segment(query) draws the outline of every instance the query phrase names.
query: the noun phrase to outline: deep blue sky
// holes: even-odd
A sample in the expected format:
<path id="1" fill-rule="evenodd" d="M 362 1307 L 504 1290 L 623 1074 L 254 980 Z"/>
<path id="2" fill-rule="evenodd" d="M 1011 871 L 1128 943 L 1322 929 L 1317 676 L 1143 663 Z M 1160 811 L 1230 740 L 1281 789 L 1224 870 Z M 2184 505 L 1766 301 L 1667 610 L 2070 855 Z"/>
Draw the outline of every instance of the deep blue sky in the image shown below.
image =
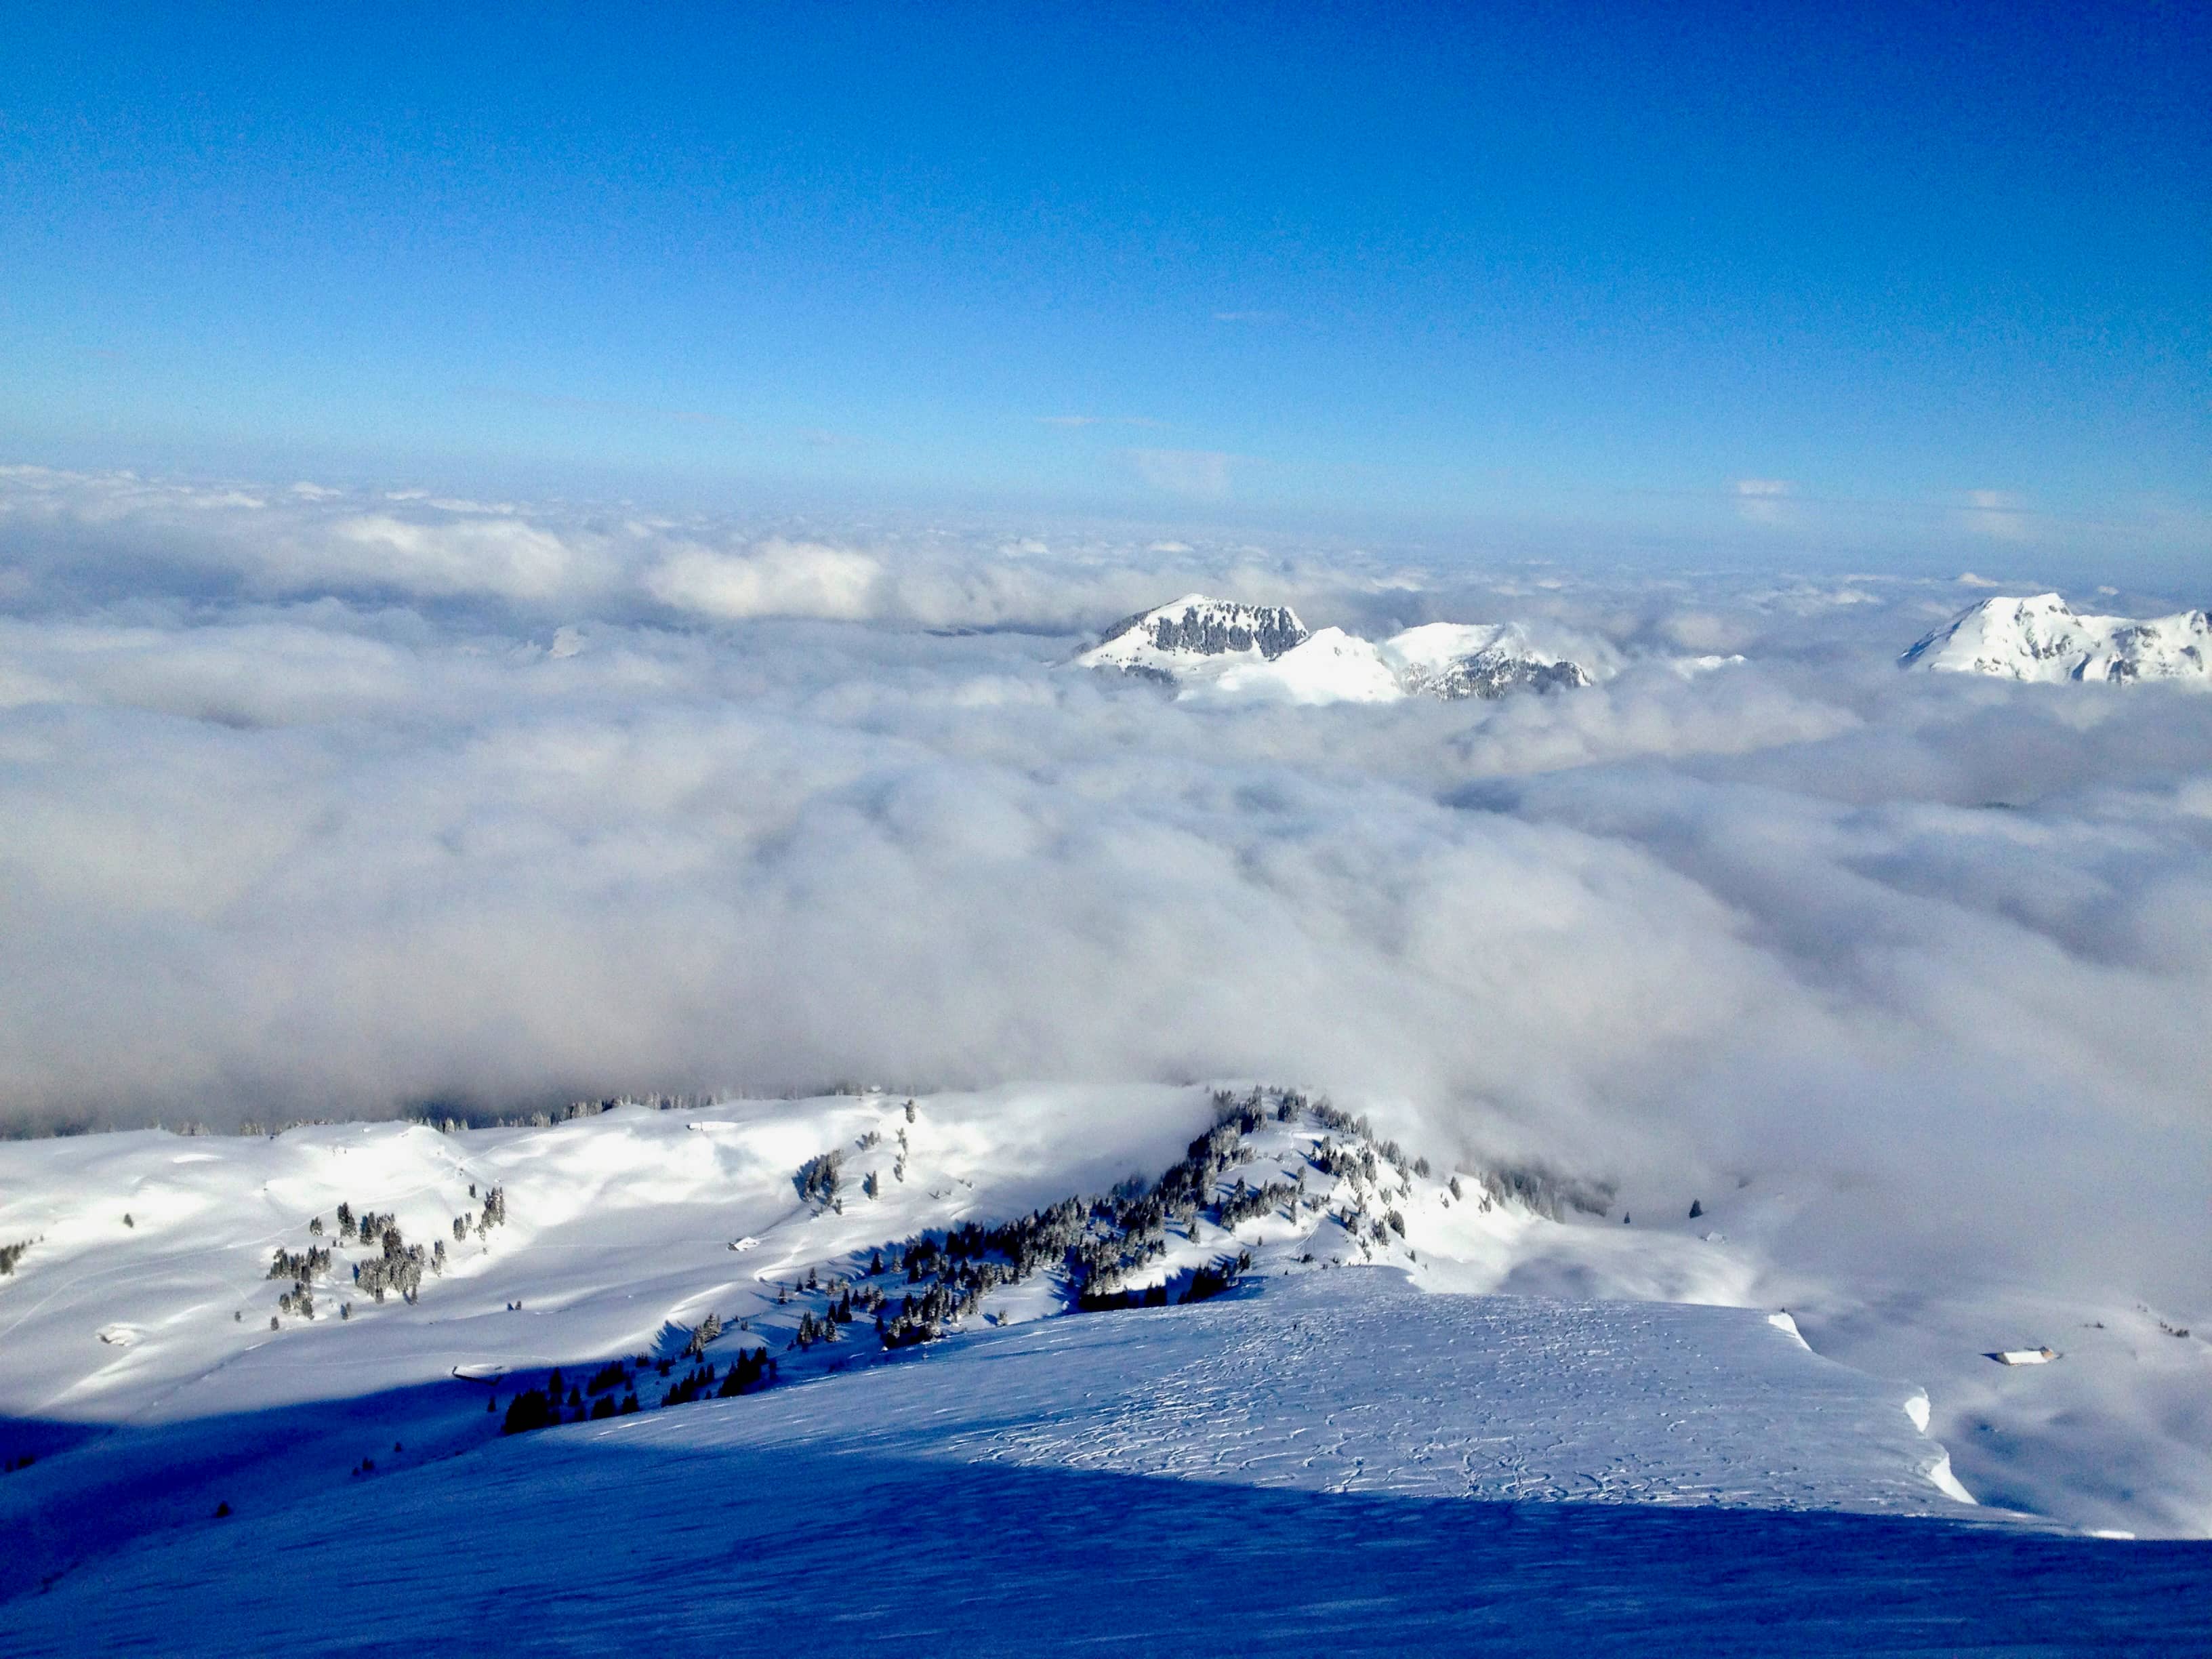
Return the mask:
<path id="1" fill-rule="evenodd" d="M 1873 543 L 1948 523 L 2091 535 L 2116 524 L 2197 547 L 2212 515 L 2212 33 L 2205 6 L 2008 6 L 1869 9 L 1471 9 L 1022 6 L 525 9 L 488 21 L 434 8 L 11 7 L 0 43 L 0 460 L 641 481 L 735 493 L 803 489 L 1658 526 L 1725 524 L 1746 538 L 1850 523 Z"/>

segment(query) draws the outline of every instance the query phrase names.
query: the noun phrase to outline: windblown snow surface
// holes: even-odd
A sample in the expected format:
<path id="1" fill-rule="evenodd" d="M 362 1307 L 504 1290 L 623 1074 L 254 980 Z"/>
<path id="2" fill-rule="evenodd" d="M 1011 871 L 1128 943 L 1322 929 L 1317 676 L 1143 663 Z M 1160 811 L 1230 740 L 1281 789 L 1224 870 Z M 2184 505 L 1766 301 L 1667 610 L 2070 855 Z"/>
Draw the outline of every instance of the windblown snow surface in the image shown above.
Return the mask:
<path id="1" fill-rule="evenodd" d="M 114 1134 L 0 1146 L 0 1232 L 40 1240 L 0 1288 L 0 1392 L 12 1471 L 0 1479 L 0 1522 L 15 1544 L 0 1577 L 0 1654 L 414 1651 L 485 1641 L 546 1652 L 911 1649 L 969 1652 L 1198 1641 L 1238 1652 L 1394 1652 L 1461 1642 L 1531 1651 L 1565 1639 L 1667 1640 L 1699 1652 L 1795 1651 L 2160 1650 L 2193 1631 L 2210 1549 L 2088 1540 L 1970 1503 L 1928 1424 L 1926 1392 L 1821 1358 L 1776 1310 L 1717 1305 L 1742 1266 L 1699 1231 L 1568 1224 L 1463 1176 L 1373 1160 L 1374 1144 L 1295 1116 L 1242 1135 L 1212 1189 L 1291 1194 L 1229 1225 L 1172 1226 L 1133 1290 L 1249 1252 L 1253 1269 L 1223 1297 L 1191 1305 L 1073 1314 L 1050 1274 L 994 1289 L 942 1342 L 886 1354 L 856 1322 L 842 1342 L 793 1349 L 795 1323 L 828 1305 L 805 1279 L 867 1283 L 872 1252 L 928 1229 L 1003 1218 L 1167 1164 L 1211 1115 L 1203 1090 L 1056 1088 L 903 1099 L 879 1095 L 609 1112 L 550 1127 L 445 1133 L 389 1124 L 299 1128 L 271 1139 Z M 412 1304 L 350 1289 L 347 1265 L 373 1254 L 328 1231 L 337 1202 L 386 1213 L 408 1238 L 448 1237 L 475 1192 L 503 1194 L 507 1221 L 468 1232 Z M 644 1409 L 502 1439 L 495 1410 L 557 1363 L 573 1376 L 626 1358 Z M 784 1378 L 762 1393 L 659 1408 L 659 1373 L 709 1311 L 726 1322 L 706 1361 L 769 1348 Z M 270 1255 L 322 1242 L 335 1255 L 312 1319 L 271 1316 Z M 831 1150 L 844 1160 L 836 1203 L 802 1196 L 793 1167 Z M 1596 1297 L 1467 1293 L 1548 1278 Z"/>

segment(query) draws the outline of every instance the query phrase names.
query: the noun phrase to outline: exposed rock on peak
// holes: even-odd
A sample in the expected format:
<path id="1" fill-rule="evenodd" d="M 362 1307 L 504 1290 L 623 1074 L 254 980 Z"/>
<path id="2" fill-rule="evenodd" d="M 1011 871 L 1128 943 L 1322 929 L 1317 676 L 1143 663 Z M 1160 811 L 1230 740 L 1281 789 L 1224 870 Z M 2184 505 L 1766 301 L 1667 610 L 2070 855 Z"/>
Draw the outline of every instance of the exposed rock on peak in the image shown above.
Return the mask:
<path id="1" fill-rule="evenodd" d="M 1082 659 L 1091 666 L 1156 667 L 1154 657 L 1189 658 L 1255 653 L 1270 662 L 1306 641 L 1310 633 L 1290 607 L 1251 605 L 1193 594 L 1128 617 L 1108 629 L 1100 644 Z"/>

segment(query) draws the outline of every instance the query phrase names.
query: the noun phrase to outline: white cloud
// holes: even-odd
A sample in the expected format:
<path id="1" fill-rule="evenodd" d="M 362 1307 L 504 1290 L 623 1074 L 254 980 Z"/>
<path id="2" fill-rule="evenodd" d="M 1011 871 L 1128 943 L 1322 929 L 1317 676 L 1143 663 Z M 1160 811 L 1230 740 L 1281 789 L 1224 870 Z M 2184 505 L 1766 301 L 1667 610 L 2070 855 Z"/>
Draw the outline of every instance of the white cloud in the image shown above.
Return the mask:
<path id="1" fill-rule="evenodd" d="M 505 517 L 453 516 L 424 523 L 380 513 L 341 519 L 333 524 L 312 569 L 289 572 L 283 586 L 320 584 L 394 588 L 411 593 L 441 595 L 485 592 L 520 600 L 544 599 L 572 592 L 598 574 L 593 556 L 549 530 Z"/>
<path id="2" fill-rule="evenodd" d="M 883 566 L 866 555 L 812 543 L 774 539 L 738 555 L 699 547 L 684 549 L 666 557 L 645 576 L 644 587 L 655 598 L 675 609 L 726 620 L 781 615 L 854 620 L 877 614 L 877 590 L 883 575 Z"/>

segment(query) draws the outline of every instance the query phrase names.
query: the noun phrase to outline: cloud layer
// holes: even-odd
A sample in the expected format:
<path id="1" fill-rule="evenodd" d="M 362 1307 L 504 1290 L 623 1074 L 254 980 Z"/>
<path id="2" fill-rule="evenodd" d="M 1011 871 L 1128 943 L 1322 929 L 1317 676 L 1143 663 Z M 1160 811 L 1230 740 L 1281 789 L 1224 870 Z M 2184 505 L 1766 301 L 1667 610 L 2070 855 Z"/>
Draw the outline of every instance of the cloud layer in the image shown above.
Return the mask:
<path id="1" fill-rule="evenodd" d="M 2149 688 L 2033 687 L 1896 673 L 1894 651 L 1979 590 L 1880 578 L 1617 575 L 1351 550 L 907 526 L 865 533 L 290 489 L 223 489 L 19 471 L 0 495 L 10 569 L 0 663 L 0 1117 L 131 1121 L 382 1112 L 436 1098 L 507 1103 L 629 1088 L 1269 1075 L 1338 1090 L 1454 1152 L 1537 1156 L 1668 1195 L 1741 1168 L 1862 1182 L 1901 1218 L 2100 1282 L 2141 1283 L 2203 1257 L 2210 1127 L 2197 1050 L 2212 990 L 2212 699 Z M 1516 617 L 1607 673 L 1589 692 L 1475 705 L 1200 709 L 1062 668 L 1086 628 L 1201 585 L 1361 629 Z M 2038 1212 L 2055 1176 L 2094 1226 Z"/>

